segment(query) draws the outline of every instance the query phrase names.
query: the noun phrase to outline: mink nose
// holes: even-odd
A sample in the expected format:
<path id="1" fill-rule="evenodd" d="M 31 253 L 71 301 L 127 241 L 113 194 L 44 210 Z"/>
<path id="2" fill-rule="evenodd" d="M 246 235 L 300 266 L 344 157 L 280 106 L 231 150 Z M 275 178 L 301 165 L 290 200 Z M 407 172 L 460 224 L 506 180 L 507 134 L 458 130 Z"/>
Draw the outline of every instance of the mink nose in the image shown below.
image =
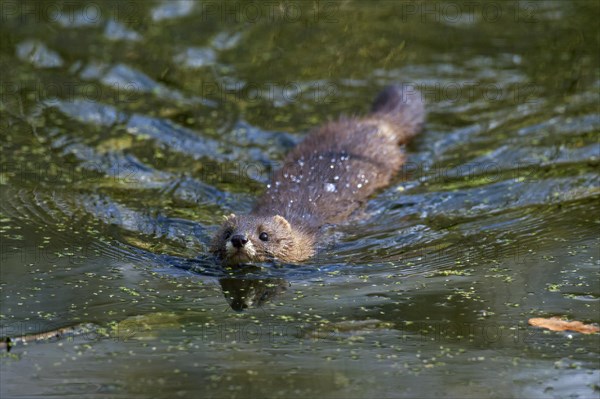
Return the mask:
<path id="1" fill-rule="evenodd" d="M 234 235 L 231 239 L 231 241 L 234 247 L 238 248 L 242 248 L 248 241 L 248 239 L 243 235 Z"/>

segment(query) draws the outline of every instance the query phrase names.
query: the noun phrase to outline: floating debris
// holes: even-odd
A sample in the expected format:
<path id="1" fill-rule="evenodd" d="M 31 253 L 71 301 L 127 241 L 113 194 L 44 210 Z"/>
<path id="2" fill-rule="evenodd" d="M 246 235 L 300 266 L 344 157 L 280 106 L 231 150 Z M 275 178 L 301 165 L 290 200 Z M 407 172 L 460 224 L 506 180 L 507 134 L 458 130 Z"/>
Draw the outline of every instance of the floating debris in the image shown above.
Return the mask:
<path id="1" fill-rule="evenodd" d="M 533 318 L 529 319 L 528 323 L 533 326 L 548 329 L 552 331 L 572 331 L 579 332 L 585 334 L 591 334 L 600 332 L 600 327 L 590 324 L 585 324 L 579 321 L 572 321 L 564 320 L 558 317 L 552 317 L 550 318 Z"/>

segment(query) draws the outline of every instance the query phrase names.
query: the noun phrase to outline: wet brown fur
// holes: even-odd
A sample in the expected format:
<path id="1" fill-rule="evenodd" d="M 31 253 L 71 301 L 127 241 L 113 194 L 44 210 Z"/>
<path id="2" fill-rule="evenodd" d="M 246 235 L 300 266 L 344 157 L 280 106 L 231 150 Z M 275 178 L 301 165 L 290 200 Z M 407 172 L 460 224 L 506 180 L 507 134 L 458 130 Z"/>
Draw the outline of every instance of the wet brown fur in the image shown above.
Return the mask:
<path id="1" fill-rule="evenodd" d="M 378 189 L 387 185 L 404 163 L 405 157 L 399 145 L 407 142 L 421 129 L 424 119 L 424 108 L 419 92 L 408 93 L 398 86 L 390 86 L 380 93 L 373 105 L 372 112 L 363 118 L 341 118 L 314 130 L 286 156 L 283 167 L 279 169 L 249 215 L 241 216 L 230 215 L 216 234 L 211 245 L 211 252 L 228 264 L 234 264 L 275 260 L 291 263 L 298 263 L 312 257 L 319 227 L 326 223 L 337 223 L 345 220 Z M 235 234 L 243 235 L 251 244 L 247 247 L 227 250 L 228 239 Z M 261 232 L 268 232 L 269 240 L 265 242 L 259 239 Z"/>

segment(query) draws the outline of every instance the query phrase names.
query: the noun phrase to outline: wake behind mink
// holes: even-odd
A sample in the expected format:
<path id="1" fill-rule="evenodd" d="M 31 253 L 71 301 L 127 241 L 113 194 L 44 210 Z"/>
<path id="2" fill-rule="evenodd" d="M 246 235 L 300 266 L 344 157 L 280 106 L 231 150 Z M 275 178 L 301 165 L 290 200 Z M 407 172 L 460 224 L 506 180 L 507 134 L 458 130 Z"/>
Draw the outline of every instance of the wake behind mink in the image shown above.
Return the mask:
<path id="1" fill-rule="evenodd" d="M 343 222 L 377 190 L 387 185 L 404 163 L 405 157 L 400 145 L 405 144 L 421 130 L 425 116 L 424 104 L 420 93 L 412 89 L 389 85 L 374 100 L 370 113 L 361 118 L 344 117 L 315 129 L 286 156 L 283 167 L 275 173 L 264 194 L 259 198 L 250 214 L 238 216 L 232 214 L 226 217 L 224 222 L 213 238 L 210 251 L 228 265 L 233 265 L 276 260 L 288 263 L 299 263 L 314 256 L 319 227 L 325 224 Z"/>

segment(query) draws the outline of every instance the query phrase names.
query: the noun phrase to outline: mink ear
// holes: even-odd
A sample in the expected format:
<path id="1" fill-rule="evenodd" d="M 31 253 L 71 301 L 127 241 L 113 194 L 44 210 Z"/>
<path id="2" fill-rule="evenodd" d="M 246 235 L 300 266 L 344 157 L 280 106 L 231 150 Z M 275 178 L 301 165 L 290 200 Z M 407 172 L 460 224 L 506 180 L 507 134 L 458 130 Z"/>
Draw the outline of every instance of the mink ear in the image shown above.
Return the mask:
<path id="1" fill-rule="evenodd" d="M 227 221 L 231 219 L 235 218 L 236 215 L 232 213 L 233 214 L 231 214 L 227 216 L 223 216 L 224 220 Z"/>
<path id="2" fill-rule="evenodd" d="M 279 215 L 275 215 L 273 218 L 274 221 L 282 226 L 287 229 L 291 230 L 291 226 L 289 222 L 283 217 Z"/>

